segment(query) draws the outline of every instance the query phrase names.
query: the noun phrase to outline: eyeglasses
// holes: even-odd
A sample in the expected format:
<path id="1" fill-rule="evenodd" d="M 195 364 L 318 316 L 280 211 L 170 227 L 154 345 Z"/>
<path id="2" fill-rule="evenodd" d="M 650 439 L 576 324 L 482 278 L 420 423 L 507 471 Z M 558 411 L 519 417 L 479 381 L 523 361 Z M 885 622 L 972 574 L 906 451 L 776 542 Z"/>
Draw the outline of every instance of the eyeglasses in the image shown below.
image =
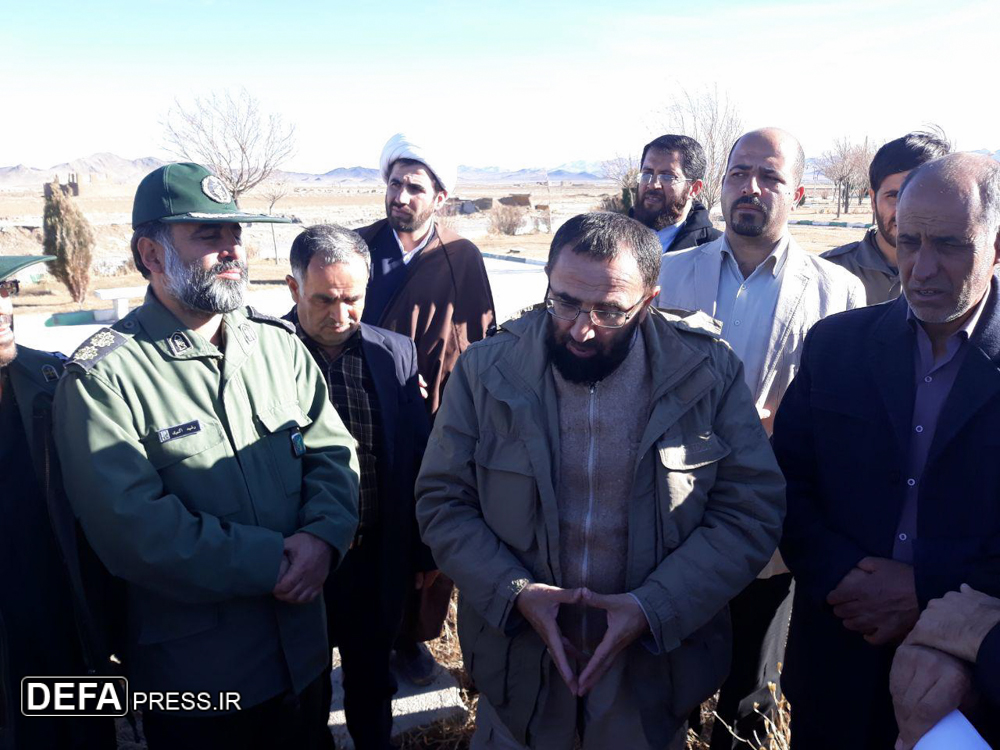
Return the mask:
<path id="1" fill-rule="evenodd" d="M 0 298 L 7 298 L 15 296 L 19 293 L 20 289 L 19 281 L 15 279 L 0 280 Z"/>
<path id="2" fill-rule="evenodd" d="M 633 307 L 626 311 L 596 309 L 585 310 L 578 306 L 546 295 L 545 302 L 547 312 L 555 318 L 566 321 L 575 321 L 581 312 L 587 312 L 591 322 L 595 327 L 610 328 L 622 328 L 646 300 L 646 296 L 639 300 Z"/>
<path id="3" fill-rule="evenodd" d="M 672 186 L 675 184 L 692 181 L 691 179 L 663 173 L 657 174 L 641 172 L 638 177 L 639 184 L 644 185 L 648 185 L 658 181 L 663 186 Z"/>

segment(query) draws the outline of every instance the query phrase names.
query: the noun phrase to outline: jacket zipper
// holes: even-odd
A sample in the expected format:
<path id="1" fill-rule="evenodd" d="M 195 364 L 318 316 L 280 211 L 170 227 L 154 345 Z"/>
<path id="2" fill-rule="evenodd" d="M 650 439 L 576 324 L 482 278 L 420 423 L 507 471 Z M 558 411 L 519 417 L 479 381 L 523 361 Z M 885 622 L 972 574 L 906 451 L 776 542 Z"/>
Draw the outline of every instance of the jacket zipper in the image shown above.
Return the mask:
<path id="1" fill-rule="evenodd" d="M 588 586 L 589 562 L 589 546 L 595 500 L 594 478 L 596 459 L 596 441 L 595 432 L 596 410 L 596 383 L 590 385 L 590 394 L 588 414 L 589 434 L 588 463 L 587 467 L 588 477 L 588 505 L 584 523 L 584 547 L 581 565 L 581 581 L 584 587 Z M 588 620 L 585 609 L 581 614 L 582 618 L 582 645 L 585 649 L 588 642 L 587 624 Z"/>

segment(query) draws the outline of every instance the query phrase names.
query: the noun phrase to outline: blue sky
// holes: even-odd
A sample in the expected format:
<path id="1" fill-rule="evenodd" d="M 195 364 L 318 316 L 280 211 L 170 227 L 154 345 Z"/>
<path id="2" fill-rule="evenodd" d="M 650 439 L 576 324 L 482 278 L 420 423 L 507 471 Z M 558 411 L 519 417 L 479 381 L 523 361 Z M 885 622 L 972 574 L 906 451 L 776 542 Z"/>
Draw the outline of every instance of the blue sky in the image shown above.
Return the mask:
<path id="1" fill-rule="evenodd" d="M 995 96 L 1000 3 L 990 0 L 847 0 L 843 2 L 650 2 L 578 0 L 572 3 L 484 2 L 357 3 L 257 2 L 13 2 L 4 2 L 0 34 L 0 166 L 21 163 L 42 167 L 104 150 L 128 157 L 165 154 L 160 124 L 175 101 L 242 86 L 297 128 L 298 152 L 288 167 L 321 172 L 336 166 L 375 166 L 382 143 L 395 131 L 431 127 L 446 134 L 460 162 L 480 166 L 552 166 L 575 159 L 597 160 L 636 150 L 659 131 L 656 114 L 680 86 L 718 85 L 736 101 L 748 126 L 780 125 L 799 135 L 809 155 L 817 155 L 841 135 L 885 140 L 932 122 L 940 125 L 964 148 L 1000 148 L 1000 107 Z"/>

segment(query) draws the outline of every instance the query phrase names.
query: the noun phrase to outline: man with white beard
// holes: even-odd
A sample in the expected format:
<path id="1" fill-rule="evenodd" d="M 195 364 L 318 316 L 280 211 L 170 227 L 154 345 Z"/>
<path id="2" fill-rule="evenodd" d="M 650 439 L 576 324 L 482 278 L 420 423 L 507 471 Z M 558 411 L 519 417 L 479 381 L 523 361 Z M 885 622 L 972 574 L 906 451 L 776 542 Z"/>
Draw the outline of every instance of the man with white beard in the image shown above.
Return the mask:
<path id="1" fill-rule="evenodd" d="M 321 372 L 289 324 L 242 306 L 248 276 L 239 223 L 281 220 L 242 213 L 219 178 L 197 164 L 167 164 L 147 176 L 138 187 L 134 205 L 132 249 L 137 268 L 151 282 L 144 303 L 112 327 L 101 330 L 76 350 L 55 397 L 56 440 L 68 497 L 91 546 L 112 575 L 124 580 L 128 600 L 123 661 L 134 690 L 207 696 L 196 703 L 151 704 L 142 717 L 149 748 L 272 747 L 333 748 L 323 697 L 329 657 L 322 591 L 327 574 L 344 556 L 357 527 L 358 467 L 353 441 L 330 402 Z"/>

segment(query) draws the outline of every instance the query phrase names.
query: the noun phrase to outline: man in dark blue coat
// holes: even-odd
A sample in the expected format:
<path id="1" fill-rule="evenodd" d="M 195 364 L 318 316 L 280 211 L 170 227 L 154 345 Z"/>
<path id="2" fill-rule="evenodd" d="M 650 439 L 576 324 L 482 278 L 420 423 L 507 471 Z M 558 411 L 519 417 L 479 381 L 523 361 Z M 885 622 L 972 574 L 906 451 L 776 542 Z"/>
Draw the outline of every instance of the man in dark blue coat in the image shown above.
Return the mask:
<path id="1" fill-rule="evenodd" d="M 927 602 L 967 583 L 990 595 L 1000 594 L 1000 462 L 988 459 L 1000 445 L 1000 313 L 996 267 L 1000 257 L 1000 166 L 987 157 L 955 153 L 917 167 L 902 185 L 897 212 L 897 249 L 903 296 L 893 302 L 833 316 L 816 324 L 806 341 L 800 370 L 777 413 L 773 446 L 787 480 L 788 509 L 781 551 L 797 583 L 782 686 L 791 704 L 794 748 L 886 748 L 894 744 L 898 734 L 889 689 L 889 669 L 897 646 L 910 632 Z"/>
<path id="2" fill-rule="evenodd" d="M 392 725 L 391 699 L 397 688 L 389 667 L 392 645 L 401 621 L 406 590 L 420 585 L 436 572 L 428 549 L 420 542 L 415 517 L 414 483 L 429 433 L 429 421 L 418 383 L 417 354 L 413 341 L 402 335 L 361 322 L 371 262 L 367 245 L 357 233 L 332 224 L 309 227 L 294 240 L 290 253 L 292 274 L 286 279 L 296 305 L 286 316 L 318 363 L 328 384 L 330 399 L 356 441 L 361 472 L 358 533 L 341 566 L 329 576 L 324 591 L 331 644 L 339 646 L 344 680 L 346 721 L 357 750 L 389 750 Z"/>

